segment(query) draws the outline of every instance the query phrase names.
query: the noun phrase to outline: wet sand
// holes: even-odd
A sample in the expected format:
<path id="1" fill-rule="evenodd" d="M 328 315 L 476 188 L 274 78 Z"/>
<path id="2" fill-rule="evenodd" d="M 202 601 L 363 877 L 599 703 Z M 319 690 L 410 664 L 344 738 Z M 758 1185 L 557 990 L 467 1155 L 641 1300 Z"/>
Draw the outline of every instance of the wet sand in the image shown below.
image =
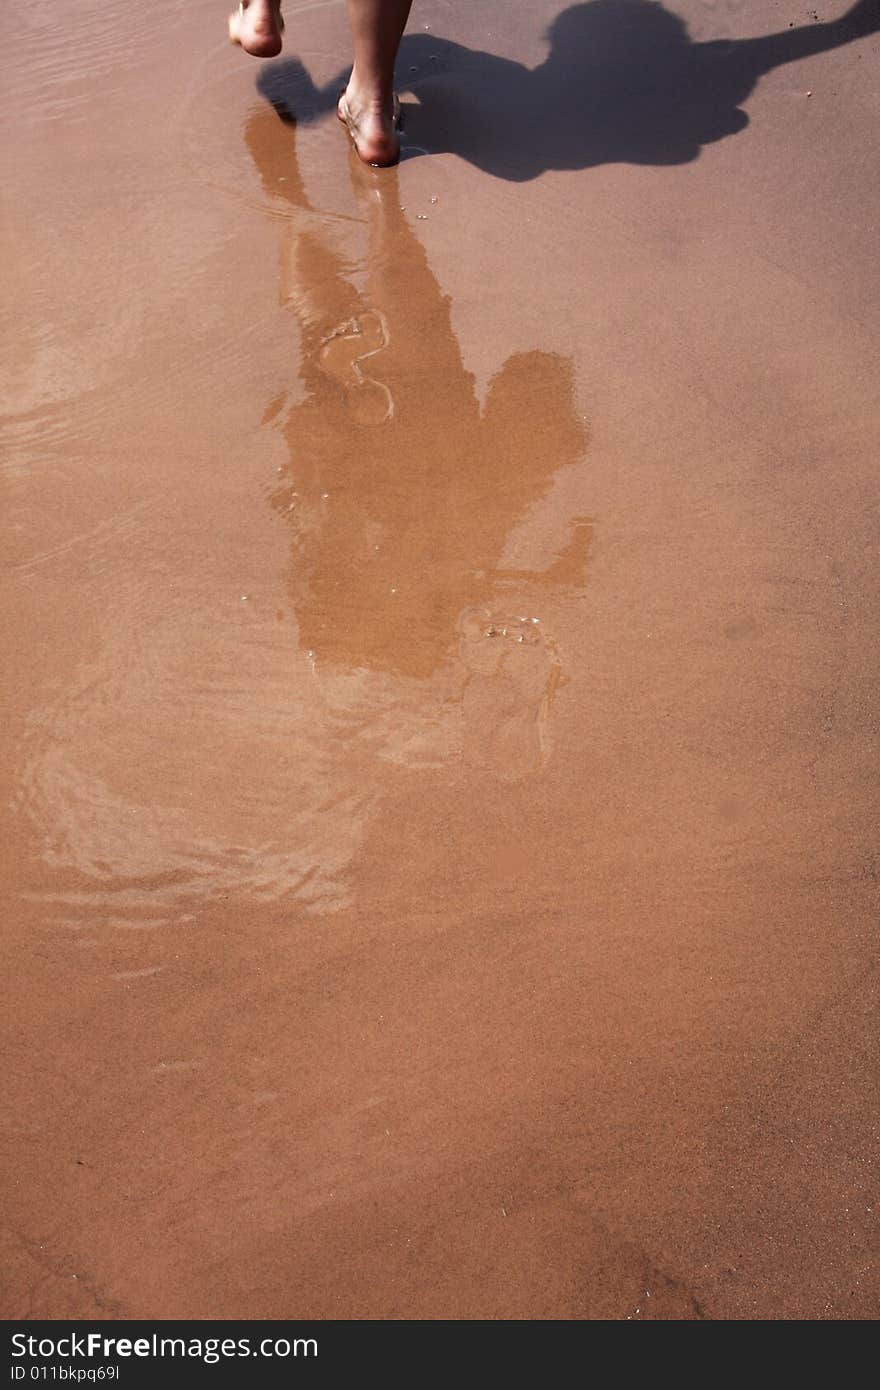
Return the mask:
<path id="1" fill-rule="evenodd" d="M 877 32 L 784 3 L 591 4 L 418 2 L 400 63 L 407 132 L 398 171 L 359 167 L 330 108 L 347 49 L 341 5 L 288 6 L 285 58 L 264 66 L 227 47 L 216 0 L 157 10 L 104 0 L 70 0 L 63 14 L 6 12 L 0 21 L 6 141 L 3 636 L 0 840 L 10 1092 L 5 1131 L 5 1317 L 860 1318 L 876 1316 L 878 535 L 877 497 Z"/>

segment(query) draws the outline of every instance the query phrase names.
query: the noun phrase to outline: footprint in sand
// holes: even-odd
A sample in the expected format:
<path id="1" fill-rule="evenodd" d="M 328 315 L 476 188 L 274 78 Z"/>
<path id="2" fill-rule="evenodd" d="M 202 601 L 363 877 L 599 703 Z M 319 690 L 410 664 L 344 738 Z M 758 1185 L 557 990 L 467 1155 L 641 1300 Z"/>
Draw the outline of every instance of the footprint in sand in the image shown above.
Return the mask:
<path id="1" fill-rule="evenodd" d="M 362 364 L 384 348 L 389 340 L 383 317 L 378 311 L 368 311 L 339 326 L 322 342 L 319 357 L 321 369 L 341 385 L 345 392 L 349 408 L 361 425 L 381 424 L 393 416 L 394 406 L 392 395 L 387 386 L 365 374 Z"/>
<path id="2" fill-rule="evenodd" d="M 484 608 L 468 608 L 459 618 L 460 656 L 468 674 L 462 696 L 464 723 L 464 750 L 466 762 L 489 769 L 504 781 L 518 780 L 544 765 L 551 752 L 549 717 L 554 695 L 563 674 L 555 644 L 543 631 L 537 618 L 524 615 L 511 616 Z"/>

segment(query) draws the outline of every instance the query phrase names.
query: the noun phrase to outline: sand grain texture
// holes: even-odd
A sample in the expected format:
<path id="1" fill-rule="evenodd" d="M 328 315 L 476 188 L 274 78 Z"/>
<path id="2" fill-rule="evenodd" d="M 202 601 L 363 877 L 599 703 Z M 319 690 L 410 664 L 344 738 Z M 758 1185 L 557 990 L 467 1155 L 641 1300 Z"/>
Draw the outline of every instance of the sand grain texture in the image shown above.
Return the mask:
<path id="1" fill-rule="evenodd" d="M 2 808 L 4 991 L 12 1092 L 5 1123 L 4 1316 L 61 1318 L 864 1318 L 877 1316 L 876 1025 L 878 615 L 876 154 L 880 41 L 866 4 L 844 25 L 784 3 L 645 3 L 417 5 L 400 60 L 406 132 L 400 169 L 373 173 L 353 160 L 330 101 L 347 53 L 342 6 L 288 7 L 285 57 L 264 67 L 226 46 L 215 0 L 146 11 L 109 0 L 70 0 L 63 15 L 4 13 L 6 361 L 3 407 Z"/>

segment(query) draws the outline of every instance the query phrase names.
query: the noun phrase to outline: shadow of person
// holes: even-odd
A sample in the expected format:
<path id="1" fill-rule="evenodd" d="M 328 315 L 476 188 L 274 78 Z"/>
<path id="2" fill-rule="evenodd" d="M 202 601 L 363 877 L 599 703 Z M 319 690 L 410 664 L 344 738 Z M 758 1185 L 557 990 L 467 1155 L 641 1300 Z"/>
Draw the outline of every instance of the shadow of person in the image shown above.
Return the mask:
<path id="1" fill-rule="evenodd" d="M 511 355 L 490 383 L 482 407 L 451 327 L 450 304 L 430 270 L 425 251 L 403 214 L 396 174 L 365 169 L 351 153 L 350 168 L 365 254 L 333 244 L 332 227 L 311 210 L 296 168 L 295 141 L 270 111 L 253 115 L 244 134 L 265 188 L 281 211 L 281 295 L 300 320 L 303 399 L 292 406 L 276 400 L 268 412 L 283 433 L 289 453 L 271 500 L 291 532 L 290 595 L 303 647 L 328 690 L 343 677 L 357 677 L 360 705 L 369 704 L 364 682 L 403 719 L 418 700 L 422 722 L 439 724 L 462 702 L 475 730 L 491 729 L 485 740 L 521 764 L 543 757 L 543 722 L 559 672 L 555 648 L 535 614 L 536 594 L 582 582 L 591 528 L 587 517 L 562 518 L 557 549 L 542 572 L 504 566 L 508 536 L 562 470 L 580 461 L 586 447 L 586 428 L 574 409 L 572 363 L 551 353 L 534 351 Z"/>
<path id="2" fill-rule="evenodd" d="M 414 92 L 419 104 L 407 104 L 404 155 L 452 152 L 489 174 L 512 181 L 527 181 L 548 170 L 570 170 L 623 162 L 645 165 L 675 165 L 695 160 L 703 146 L 739 132 L 749 124 L 743 105 L 763 75 L 779 66 L 847 44 L 880 29 L 879 0 L 860 0 L 837 20 L 792 28 L 762 38 L 693 42 L 682 19 L 653 0 L 589 0 L 560 12 L 547 33 L 550 49 L 545 62 L 534 68 L 424 33 L 404 36 L 398 70 L 407 77 L 400 89 Z M 301 65 L 294 60 L 268 67 L 258 80 L 261 90 L 278 109 L 295 113 L 298 120 L 309 120 L 332 108 L 344 72 L 322 89 L 314 87 Z"/>

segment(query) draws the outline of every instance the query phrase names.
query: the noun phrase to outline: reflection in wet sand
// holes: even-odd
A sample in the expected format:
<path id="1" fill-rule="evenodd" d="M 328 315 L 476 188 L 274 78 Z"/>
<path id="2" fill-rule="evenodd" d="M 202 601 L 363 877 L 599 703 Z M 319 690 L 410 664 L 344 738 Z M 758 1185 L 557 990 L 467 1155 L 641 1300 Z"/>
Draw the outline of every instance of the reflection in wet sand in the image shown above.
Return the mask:
<path id="1" fill-rule="evenodd" d="M 300 317 L 305 400 L 291 409 L 282 424 L 291 459 L 272 500 L 293 531 L 290 590 L 301 638 L 325 687 L 341 700 L 346 681 L 375 734 L 376 720 L 388 722 L 379 752 L 401 760 L 455 757 L 462 743 L 507 746 L 495 769 L 506 778 L 524 774 L 547 754 L 546 715 L 559 670 L 555 646 L 531 608 L 541 575 L 504 569 L 504 541 L 561 470 L 579 461 L 585 446 L 585 429 L 573 410 L 571 365 L 554 355 L 534 352 L 511 357 L 491 381 L 482 409 L 452 332 L 449 306 L 429 269 L 424 249 L 403 215 L 396 173 L 378 179 L 351 162 L 351 173 L 369 235 L 366 256 L 353 265 L 317 230 L 293 164 L 293 142 L 271 114 L 259 113 L 248 126 L 248 143 L 270 191 L 281 186 L 276 162 L 283 161 L 287 202 L 301 215 L 285 221 L 281 292 Z M 561 584 L 581 579 L 590 527 L 582 519 L 564 541 L 551 575 Z M 499 736 L 498 724 L 519 730 L 516 737 Z"/>
<path id="2" fill-rule="evenodd" d="M 848 43 L 766 76 L 747 136 L 716 141 L 696 163 L 637 168 L 608 156 L 691 156 L 733 87 L 693 87 L 706 46 L 666 44 L 644 68 L 647 21 L 628 36 L 574 133 L 561 129 L 583 92 L 580 49 L 556 43 L 548 69 L 537 35 L 562 32 L 552 0 L 456 7 L 423 0 L 423 22 L 455 44 L 455 68 L 418 81 L 424 125 L 451 134 L 456 153 L 405 160 L 398 177 L 350 171 L 335 116 L 286 127 L 254 94 L 257 69 L 207 33 L 219 20 L 214 0 L 178 6 L 167 27 L 112 0 L 69 0 L 62 29 L 29 12 L 22 43 L 8 42 L 0 107 L 20 124 L 9 146 L 9 372 L 4 403 L 4 510 L 3 843 L 8 1183 L 1 1247 L 9 1317 L 850 1317 L 876 1314 L 873 1091 L 877 669 L 876 353 L 866 315 L 877 270 L 866 42 Z M 571 74 L 507 182 L 478 172 L 509 139 L 507 97 Z M 321 92 L 337 71 L 347 21 L 337 2 L 306 8 L 290 47 Z M 696 39 L 758 36 L 774 19 L 740 0 L 690 23 Z M 641 82 L 650 128 L 614 120 Z M 575 12 L 593 20 L 646 10 L 604 2 Z M 462 129 L 474 98 L 486 125 Z"/>
<path id="3" fill-rule="evenodd" d="M 573 411 L 571 364 L 547 353 L 518 354 L 503 364 L 481 407 L 451 329 L 450 308 L 403 213 L 395 174 L 380 181 L 351 161 L 363 246 L 342 246 L 310 208 L 297 173 L 293 135 L 270 110 L 260 110 L 249 121 L 245 137 L 268 193 L 284 189 L 280 293 L 300 321 L 303 400 L 290 407 L 277 398 L 266 408 L 288 447 L 270 501 L 291 535 L 288 586 L 297 632 L 242 594 L 218 622 L 210 576 L 223 566 L 224 538 L 211 536 L 165 612 L 152 606 L 147 535 L 131 536 L 128 579 L 114 586 L 112 606 L 94 656 L 51 706 L 32 715 L 18 799 L 42 830 L 46 862 L 85 875 L 105 897 L 106 910 L 136 926 L 163 920 L 161 912 L 241 889 L 265 900 L 292 895 L 306 909 L 334 910 L 350 902 L 347 868 L 383 788 L 379 767 L 473 766 L 507 782 L 532 774 L 551 751 L 550 711 L 562 669 L 555 639 L 541 621 L 541 595 L 582 580 L 591 524 L 576 518 L 542 574 L 505 566 L 505 541 L 558 474 L 583 456 L 586 429 Z M 68 902 L 75 921 L 95 910 L 95 893 L 79 884 Z M 112 535 L 84 538 L 100 562 L 100 544 L 116 544 Z"/>

